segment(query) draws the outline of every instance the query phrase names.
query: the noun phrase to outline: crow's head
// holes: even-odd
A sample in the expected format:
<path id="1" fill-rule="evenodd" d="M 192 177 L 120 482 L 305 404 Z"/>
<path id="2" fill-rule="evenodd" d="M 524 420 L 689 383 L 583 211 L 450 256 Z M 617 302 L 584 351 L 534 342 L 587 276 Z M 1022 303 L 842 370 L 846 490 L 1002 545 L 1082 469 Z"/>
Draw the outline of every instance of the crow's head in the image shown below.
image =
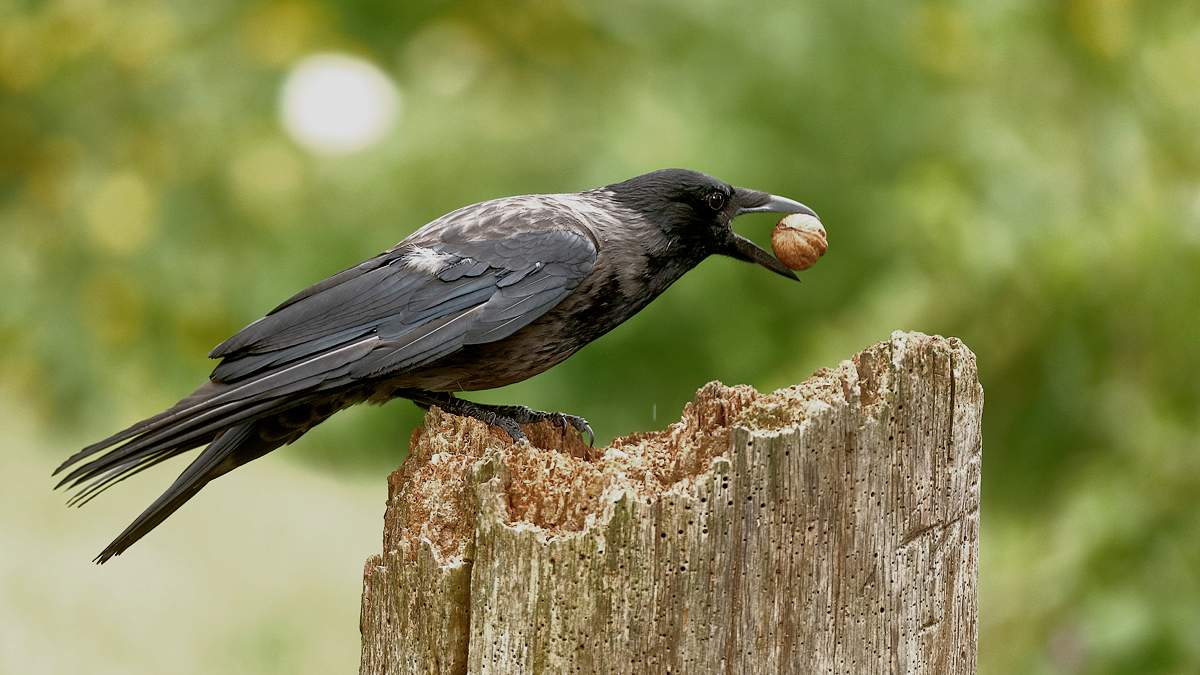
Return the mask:
<path id="1" fill-rule="evenodd" d="M 804 205 L 789 199 L 750 189 L 734 187 L 703 173 L 682 169 L 664 169 L 639 176 L 607 187 L 618 200 L 641 212 L 673 242 L 676 255 L 695 258 L 695 263 L 711 254 L 719 254 L 758 264 L 786 277 L 796 279 L 794 273 L 768 252 L 747 239 L 733 232 L 731 226 L 733 219 L 744 213 L 762 212 L 816 214 Z"/>

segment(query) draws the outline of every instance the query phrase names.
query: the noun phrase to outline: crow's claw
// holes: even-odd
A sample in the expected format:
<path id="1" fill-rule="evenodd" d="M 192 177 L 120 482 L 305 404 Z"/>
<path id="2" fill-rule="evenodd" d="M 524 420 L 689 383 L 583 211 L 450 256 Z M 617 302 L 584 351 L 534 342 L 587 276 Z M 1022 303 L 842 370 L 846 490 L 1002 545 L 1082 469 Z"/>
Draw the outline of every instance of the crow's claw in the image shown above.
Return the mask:
<path id="1" fill-rule="evenodd" d="M 564 432 L 568 432 L 572 429 L 577 433 L 586 433 L 589 437 L 589 446 L 594 446 L 595 435 L 588 422 L 584 418 L 559 412 L 545 414 L 546 417 L 555 421 L 560 425 Z"/>
<path id="2" fill-rule="evenodd" d="M 431 392 L 415 389 L 397 389 L 392 395 L 408 398 L 421 407 L 426 409 L 435 404 L 447 412 L 480 420 L 487 424 L 501 427 L 515 442 L 528 441 L 527 437 L 520 428 L 521 424 L 537 423 L 543 420 L 551 420 L 558 424 L 565 433 L 572 429 L 577 433 L 587 433 L 589 440 L 589 446 L 594 446 L 594 432 L 584 418 L 559 412 L 546 412 L 534 410 L 525 406 L 502 406 L 476 403 L 455 397 L 451 394 L 442 392 Z"/>

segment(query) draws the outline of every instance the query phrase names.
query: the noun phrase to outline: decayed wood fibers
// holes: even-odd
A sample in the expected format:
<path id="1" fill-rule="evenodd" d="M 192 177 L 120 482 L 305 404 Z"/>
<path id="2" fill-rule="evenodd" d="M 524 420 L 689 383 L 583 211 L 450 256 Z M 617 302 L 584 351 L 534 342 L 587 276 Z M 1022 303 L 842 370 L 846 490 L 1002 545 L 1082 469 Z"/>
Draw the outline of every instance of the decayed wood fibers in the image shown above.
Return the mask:
<path id="1" fill-rule="evenodd" d="M 972 354 L 958 340 L 899 333 L 838 366 L 770 395 L 710 382 L 669 429 L 617 439 L 608 449 L 594 450 L 547 424 L 528 430 L 533 446 L 515 446 L 498 430 L 434 410 L 414 436 L 410 458 L 390 479 L 383 554 L 368 561 L 365 572 L 362 672 L 880 672 L 974 672 L 981 391 Z"/>

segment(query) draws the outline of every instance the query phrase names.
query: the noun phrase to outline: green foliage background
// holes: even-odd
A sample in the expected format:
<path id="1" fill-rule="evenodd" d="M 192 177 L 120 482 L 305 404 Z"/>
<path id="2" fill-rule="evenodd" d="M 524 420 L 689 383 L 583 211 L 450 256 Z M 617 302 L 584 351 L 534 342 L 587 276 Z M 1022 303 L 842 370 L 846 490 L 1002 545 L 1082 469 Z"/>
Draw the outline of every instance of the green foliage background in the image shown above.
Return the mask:
<path id="1" fill-rule="evenodd" d="M 344 413 L 244 478 L 182 512 L 164 530 L 98 572 L 86 561 L 183 467 L 179 463 L 81 511 L 65 511 L 48 470 L 75 448 L 170 405 L 204 380 L 208 349 L 294 292 L 392 245 L 425 222 L 462 205 L 509 194 L 578 191 L 673 165 L 803 201 L 822 215 L 832 248 L 799 286 L 731 259 L 708 261 L 633 320 L 542 377 L 476 399 L 566 410 L 589 418 L 601 438 L 665 426 L 700 385 L 713 379 L 770 389 L 791 384 L 901 329 L 958 336 L 977 353 L 986 396 L 980 642 L 980 673 L 1195 673 L 1200 664 L 1200 4 L 1183 0 L 992 0 L 981 2 L 874 0 L 552 0 L 330 1 L 8 0 L 0 5 L 0 396 L 4 404 L 0 494 L 0 672 L 92 672 L 346 672 L 355 668 L 358 564 L 375 549 L 384 480 L 420 416 L 406 403 Z M 405 103 L 398 128 L 381 146 L 339 159 L 313 156 L 287 138 L 278 122 L 277 93 L 289 66 L 324 49 L 367 57 L 395 77 Z M 276 498 L 308 513 L 305 555 L 272 550 L 294 526 Z M 746 217 L 738 230 L 764 244 L 773 220 Z M 350 530 L 364 533 L 335 564 L 325 554 Z M 215 519 L 218 533 L 186 538 L 177 531 Z M 260 504 L 242 515 L 218 504 Z"/>

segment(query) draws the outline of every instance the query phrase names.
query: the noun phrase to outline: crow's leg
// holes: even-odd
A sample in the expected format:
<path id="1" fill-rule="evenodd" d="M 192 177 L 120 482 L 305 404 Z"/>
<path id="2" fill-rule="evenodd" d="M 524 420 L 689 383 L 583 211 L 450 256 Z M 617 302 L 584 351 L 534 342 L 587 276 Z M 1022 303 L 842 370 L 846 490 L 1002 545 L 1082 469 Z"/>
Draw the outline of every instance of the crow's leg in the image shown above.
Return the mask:
<path id="1" fill-rule="evenodd" d="M 519 424 L 537 423 L 543 420 L 550 420 L 558 425 L 565 431 L 573 430 L 577 433 L 587 433 L 589 440 L 589 446 L 594 445 L 594 433 L 589 424 L 584 418 L 560 412 L 548 412 L 534 410 L 525 406 L 495 406 L 479 404 L 472 404 L 485 409 L 494 411 L 499 415 L 504 416 L 514 420 Z"/>
<path id="2" fill-rule="evenodd" d="M 528 440 L 519 425 L 539 422 L 548 419 L 559 425 L 566 431 L 573 428 L 577 433 L 588 433 L 590 446 L 594 444 L 594 433 L 585 419 L 559 412 L 546 412 L 534 410 L 524 406 L 505 406 L 481 404 L 457 398 L 450 393 L 442 392 L 433 392 L 415 389 L 401 389 L 393 393 L 397 396 L 410 399 L 419 406 L 425 409 L 435 405 L 445 411 L 456 415 L 474 418 L 489 424 L 501 427 L 516 442 Z"/>

